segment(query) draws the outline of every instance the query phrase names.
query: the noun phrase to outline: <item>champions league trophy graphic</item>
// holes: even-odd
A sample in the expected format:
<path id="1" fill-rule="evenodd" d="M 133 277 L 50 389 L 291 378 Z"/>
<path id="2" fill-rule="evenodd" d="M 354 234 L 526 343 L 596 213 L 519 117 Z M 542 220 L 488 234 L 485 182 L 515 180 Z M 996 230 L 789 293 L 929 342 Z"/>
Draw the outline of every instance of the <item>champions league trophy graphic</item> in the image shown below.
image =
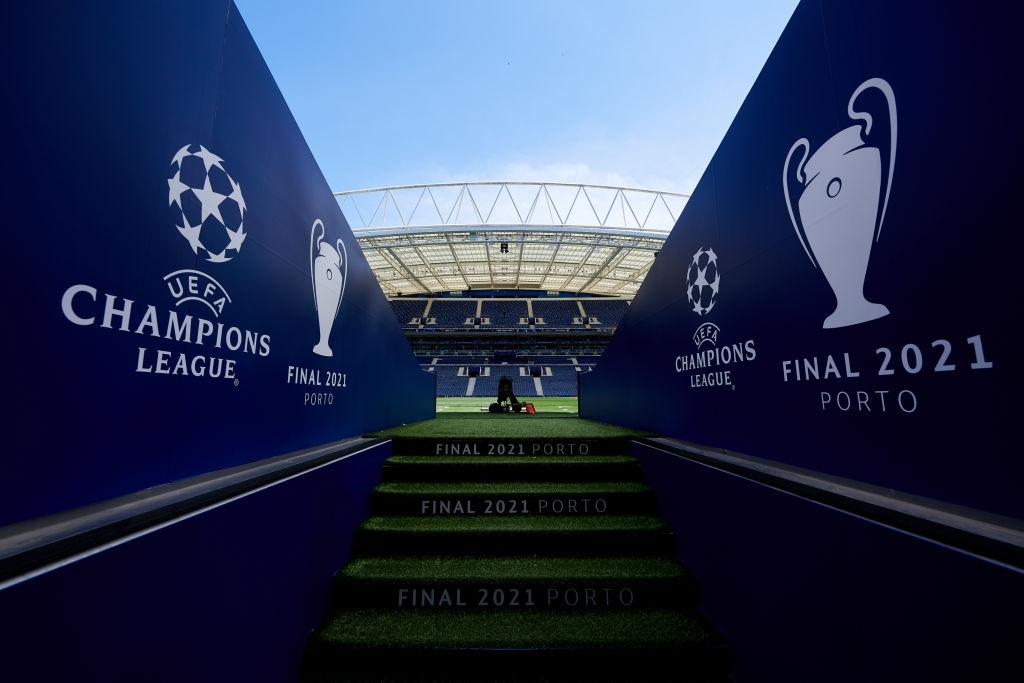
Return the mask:
<path id="1" fill-rule="evenodd" d="M 859 123 L 840 131 L 827 141 L 808 159 L 810 144 L 806 138 L 797 139 L 787 155 L 783 171 L 783 187 L 789 215 L 802 246 L 815 267 L 820 267 L 836 297 L 837 307 L 823 322 L 823 329 L 851 326 L 886 316 L 889 312 L 886 306 L 868 301 L 864 296 L 863 289 L 871 250 L 881 231 L 891 189 L 897 142 L 897 124 L 895 100 L 891 87 L 885 80 L 874 78 L 862 83 L 852 94 L 848 104 L 848 116 Z M 880 148 L 867 145 L 864 138 L 870 134 L 873 122 L 870 113 L 854 111 L 854 103 L 861 94 L 870 89 L 881 91 L 887 101 L 890 129 L 888 144 L 888 167 L 883 175 Z M 795 178 L 802 186 L 795 213 L 790 194 L 790 162 L 796 150 L 803 147 L 803 154 L 796 168 Z"/>
<path id="2" fill-rule="evenodd" d="M 310 251 L 312 284 L 314 293 L 314 301 L 318 315 L 320 339 L 313 349 L 314 353 L 327 357 L 334 356 L 328 342 L 344 291 L 347 275 L 347 256 L 343 242 L 339 238 L 336 248 L 324 240 L 325 229 L 321 220 L 317 219 L 312 226 Z"/>

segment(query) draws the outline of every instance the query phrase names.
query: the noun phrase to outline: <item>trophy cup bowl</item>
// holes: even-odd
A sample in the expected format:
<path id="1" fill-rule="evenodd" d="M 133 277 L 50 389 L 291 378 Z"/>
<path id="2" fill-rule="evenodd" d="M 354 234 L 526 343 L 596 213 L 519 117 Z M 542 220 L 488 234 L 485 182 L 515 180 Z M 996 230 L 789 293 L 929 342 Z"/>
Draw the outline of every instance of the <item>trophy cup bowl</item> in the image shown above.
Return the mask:
<path id="1" fill-rule="evenodd" d="M 881 183 L 881 163 L 878 149 L 863 145 L 859 126 L 851 126 L 835 135 L 820 147 L 804 166 L 809 179 L 798 201 L 798 209 L 806 241 L 836 297 L 836 310 L 824 320 L 824 329 L 854 325 L 888 315 L 889 311 L 884 305 L 871 302 L 865 298 L 863 288 L 875 233 Z"/>
<path id="2" fill-rule="evenodd" d="M 314 293 L 314 303 L 318 314 L 319 332 L 319 340 L 312 350 L 316 354 L 326 357 L 333 357 L 333 352 L 329 344 L 329 339 L 343 294 L 347 275 L 347 262 L 344 245 L 341 240 L 337 240 L 337 248 L 324 240 L 324 226 L 318 219 L 313 226 L 311 237 L 311 275 Z"/>

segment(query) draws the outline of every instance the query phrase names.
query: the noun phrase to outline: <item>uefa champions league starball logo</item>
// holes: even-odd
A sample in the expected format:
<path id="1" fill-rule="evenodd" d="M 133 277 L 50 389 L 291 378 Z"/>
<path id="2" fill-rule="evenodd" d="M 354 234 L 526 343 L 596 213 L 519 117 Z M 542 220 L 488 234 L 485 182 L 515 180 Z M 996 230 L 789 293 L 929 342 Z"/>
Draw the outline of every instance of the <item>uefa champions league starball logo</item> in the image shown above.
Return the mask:
<path id="1" fill-rule="evenodd" d="M 715 305 L 719 291 L 720 275 L 715 252 L 710 248 L 700 248 L 693 256 L 686 275 L 686 286 L 687 298 L 692 306 L 692 310 L 702 316 L 708 313 Z"/>
<path id="2" fill-rule="evenodd" d="M 175 154 L 171 162 L 171 174 L 168 180 L 169 192 L 169 205 L 173 222 L 181 234 L 188 242 L 195 254 L 204 257 L 208 262 L 221 263 L 229 261 L 240 251 L 245 239 L 244 222 L 246 207 L 239 184 L 228 174 L 221 159 L 201 145 L 186 145 Z"/>

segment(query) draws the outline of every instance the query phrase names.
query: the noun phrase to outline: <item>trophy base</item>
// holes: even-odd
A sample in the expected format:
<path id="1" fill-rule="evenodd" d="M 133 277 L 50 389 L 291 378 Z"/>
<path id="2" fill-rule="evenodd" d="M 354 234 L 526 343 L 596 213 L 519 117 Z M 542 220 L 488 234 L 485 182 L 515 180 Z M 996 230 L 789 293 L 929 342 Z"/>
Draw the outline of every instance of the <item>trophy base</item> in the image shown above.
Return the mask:
<path id="1" fill-rule="evenodd" d="M 333 351 L 326 342 L 320 342 L 313 347 L 312 351 L 320 356 L 329 357 L 333 357 Z"/>
<path id="2" fill-rule="evenodd" d="M 839 307 L 829 316 L 824 320 L 823 329 L 832 329 L 859 324 L 883 317 L 890 313 L 885 305 L 864 301 L 855 306 L 845 306 Z"/>

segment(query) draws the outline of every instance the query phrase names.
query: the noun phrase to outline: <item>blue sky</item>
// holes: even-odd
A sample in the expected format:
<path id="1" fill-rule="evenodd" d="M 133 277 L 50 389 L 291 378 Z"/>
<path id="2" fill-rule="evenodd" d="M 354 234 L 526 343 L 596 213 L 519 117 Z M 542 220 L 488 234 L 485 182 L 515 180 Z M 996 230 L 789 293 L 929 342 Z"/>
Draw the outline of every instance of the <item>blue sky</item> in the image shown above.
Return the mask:
<path id="1" fill-rule="evenodd" d="M 560 182 L 612 185 L 685 193 L 693 190 L 795 8 L 798 0 L 516 0 L 512 2 L 445 0 L 235 0 L 332 190 L 339 191 L 408 184 L 478 181 Z"/>

